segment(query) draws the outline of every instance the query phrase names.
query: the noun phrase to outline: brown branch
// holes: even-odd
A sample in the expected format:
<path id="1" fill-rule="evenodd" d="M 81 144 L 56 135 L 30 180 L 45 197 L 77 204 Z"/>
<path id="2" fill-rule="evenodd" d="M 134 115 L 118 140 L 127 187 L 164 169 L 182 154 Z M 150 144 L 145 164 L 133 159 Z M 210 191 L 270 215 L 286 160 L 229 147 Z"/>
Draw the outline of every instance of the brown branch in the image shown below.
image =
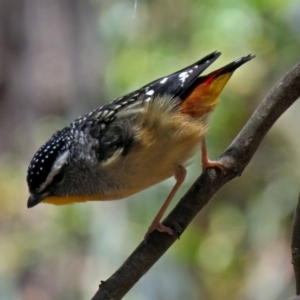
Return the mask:
<path id="1" fill-rule="evenodd" d="M 208 202 L 213 195 L 224 185 L 229 181 L 240 175 L 251 159 L 262 140 L 274 123 L 297 99 L 300 95 L 300 62 L 281 79 L 269 93 L 254 113 L 242 130 L 220 158 L 227 169 L 226 174 L 214 169 L 209 169 L 200 176 L 181 200 L 165 220 L 164 224 L 182 233 L 197 214 Z M 92 300 L 121 299 L 132 287 L 153 265 L 176 240 L 176 236 L 170 236 L 156 232 L 154 232 L 148 237 L 147 241 L 143 241 L 116 272 L 106 281 L 101 283 L 99 289 Z"/>
<path id="2" fill-rule="evenodd" d="M 292 253 L 292 263 L 294 268 L 294 272 L 296 284 L 296 294 L 300 296 L 300 194 L 296 208 L 293 222 L 292 235 L 291 249 Z"/>

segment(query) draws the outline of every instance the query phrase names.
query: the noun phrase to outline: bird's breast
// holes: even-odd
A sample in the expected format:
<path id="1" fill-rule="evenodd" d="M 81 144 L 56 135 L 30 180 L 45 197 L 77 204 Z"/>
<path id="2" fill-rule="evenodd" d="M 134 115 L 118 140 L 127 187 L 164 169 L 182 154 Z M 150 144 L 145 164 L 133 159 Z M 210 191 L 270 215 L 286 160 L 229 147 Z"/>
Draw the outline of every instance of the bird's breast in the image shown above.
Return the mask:
<path id="1" fill-rule="evenodd" d="M 195 120 L 190 116 L 184 115 L 179 113 L 165 118 L 158 117 L 156 120 L 154 116 L 150 116 L 142 125 L 137 127 L 137 134 L 135 140 L 135 145 L 128 154 L 114 161 L 112 165 L 106 166 L 109 171 L 109 177 L 113 178 L 117 184 L 118 188 L 114 190 L 107 191 L 106 196 L 109 198 L 121 198 L 129 196 L 156 184 L 174 175 L 177 166 L 186 166 L 191 158 L 200 147 L 201 140 L 203 139 L 207 130 L 206 120 Z"/>

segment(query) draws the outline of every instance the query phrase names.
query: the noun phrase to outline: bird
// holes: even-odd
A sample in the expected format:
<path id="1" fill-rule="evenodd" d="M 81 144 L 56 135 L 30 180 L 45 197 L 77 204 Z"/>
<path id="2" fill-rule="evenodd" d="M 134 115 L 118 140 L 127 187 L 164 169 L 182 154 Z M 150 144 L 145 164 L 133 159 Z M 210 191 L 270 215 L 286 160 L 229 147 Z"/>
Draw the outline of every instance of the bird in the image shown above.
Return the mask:
<path id="1" fill-rule="evenodd" d="M 184 181 L 187 172 L 186 167 L 191 163 L 191 159 L 198 150 L 202 150 L 202 171 L 211 168 L 225 169 L 224 165 L 219 161 L 211 161 L 208 157 L 205 140 L 208 129 L 208 118 L 219 102 L 218 97 L 235 70 L 256 56 L 250 54 L 242 57 L 206 75 L 200 76 L 222 53 L 216 50 L 194 63 L 176 72 L 158 79 L 142 87 L 79 117 L 69 125 L 55 133 L 34 155 L 29 165 L 27 173 L 27 181 L 29 192 L 27 207 L 31 208 L 40 203 L 59 205 L 90 201 L 118 200 L 128 197 L 171 177 L 175 177 L 175 183 L 168 196 L 147 230 L 146 236 L 156 230 L 170 235 L 174 235 L 174 230 L 162 224 L 161 220 L 174 196 Z"/>

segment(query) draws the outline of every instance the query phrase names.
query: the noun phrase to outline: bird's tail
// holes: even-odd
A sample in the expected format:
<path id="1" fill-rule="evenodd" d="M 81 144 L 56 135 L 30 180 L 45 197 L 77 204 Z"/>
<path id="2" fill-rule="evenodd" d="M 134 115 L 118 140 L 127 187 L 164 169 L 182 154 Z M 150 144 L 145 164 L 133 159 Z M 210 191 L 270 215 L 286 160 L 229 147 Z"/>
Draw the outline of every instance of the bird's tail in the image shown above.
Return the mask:
<path id="1" fill-rule="evenodd" d="M 196 80 L 190 87 L 181 97 L 183 100 L 181 107 L 181 111 L 196 117 L 197 116 L 205 115 L 207 113 L 211 112 L 218 103 L 217 98 L 223 89 L 235 70 L 245 63 L 254 58 L 256 56 L 248 55 L 234 61 L 227 65 L 207 75 L 199 77 Z"/>

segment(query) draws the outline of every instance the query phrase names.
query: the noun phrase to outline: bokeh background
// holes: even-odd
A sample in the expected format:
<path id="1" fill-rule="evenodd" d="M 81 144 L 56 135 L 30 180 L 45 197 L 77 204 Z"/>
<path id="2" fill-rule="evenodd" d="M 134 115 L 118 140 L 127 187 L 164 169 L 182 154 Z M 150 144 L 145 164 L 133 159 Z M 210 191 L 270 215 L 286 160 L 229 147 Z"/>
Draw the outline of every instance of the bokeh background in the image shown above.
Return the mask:
<path id="1" fill-rule="evenodd" d="M 273 85 L 300 59 L 300 0 L 155 0 L 151 1 L 99 0 L 0 0 L 0 260 L 0 299 L 31 300 L 70 299 L 75 300 L 90 299 L 96 291 L 100 280 L 105 280 L 116 270 L 142 239 L 147 228 L 174 183 L 171 179 L 123 201 L 89 203 L 60 207 L 42 204 L 30 210 L 25 207 L 28 195 L 25 176 L 28 164 L 35 151 L 58 129 L 70 123 L 75 117 L 153 80 L 190 64 L 214 50 L 221 50 L 223 54 L 210 70 L 250 53 L 256 54 L 256 58 L 236 71 L 221 96 L 222 101 L 211 119 L 211 128 L 207 140 L 211 158 L 215 158 L 223 152 Z M 124 298 L 136 300 L 227 299 L 266 300 L 287 299 L 295 294 L 290 249 L 292 218 L 300 187 L 300 103 L 296 103 L 280 119 L 268 134 L 242 176 L 225 186 L 197 217 L 178 241 Z M 200 153 L 188 169 L 188 176 L 174 202 L 174 206 L 200 173 Z"/>

